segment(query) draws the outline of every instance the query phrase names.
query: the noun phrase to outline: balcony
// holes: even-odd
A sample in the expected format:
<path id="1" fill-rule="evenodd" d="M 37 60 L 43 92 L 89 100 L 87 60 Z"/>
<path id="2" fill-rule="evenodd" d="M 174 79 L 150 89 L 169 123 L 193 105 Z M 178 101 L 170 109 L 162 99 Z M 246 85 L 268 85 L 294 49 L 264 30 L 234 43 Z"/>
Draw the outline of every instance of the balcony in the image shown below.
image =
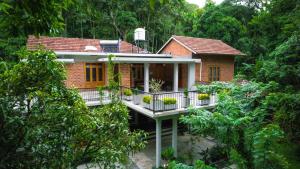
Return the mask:
<path id="1" fill-rule="evenodd" d="M 152 93 L 125 87 L 120 87 L 119 97 L 126 106 L 147 116 L 154 118 L 164 116 L 168 116 L 186 112 L 189 107 L 200 108 L 212 108 L 216 105 L 217 99 L 216 94 L 204 95 L 200 96 L 197 90 L 191 91 L 166 92 Z M 80 94 L 88 106 L 96 106 L 106 104 L 111 102 L 111 95 L 109 91 L 105 90 L 101 94 L 95 89 L 81 89 Z"/>

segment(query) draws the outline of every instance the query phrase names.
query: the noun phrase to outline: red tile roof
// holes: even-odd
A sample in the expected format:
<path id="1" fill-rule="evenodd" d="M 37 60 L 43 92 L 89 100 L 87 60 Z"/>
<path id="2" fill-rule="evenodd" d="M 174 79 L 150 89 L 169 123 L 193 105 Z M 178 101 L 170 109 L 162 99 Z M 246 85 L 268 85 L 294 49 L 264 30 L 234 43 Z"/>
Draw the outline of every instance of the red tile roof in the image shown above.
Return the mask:
<path id="1" fill-rule="evenodd" d="M 59 51 L 80 52 L 102 52 L 101 46 L 100 45 L 100 41 L 102 40 L 96 39 L 89 39 L 73 38 L 57 37 L 53 37 L 41 36 L 37 38 L 37 37 L 31 35 L 28 37 L 27 44 L 27 48 L 31 50 L 33 50 L 37 48 L 37 47 L 41 45 L 48 49 L 55 51 Z M 120 44 L 120 53 L 137 53 L 138 51 L 138 47 L 129 43 L 125 41 L 121 41 Z M 93 46 L 97 48 L 97 50 L 91 50 L 87 51 L 85 50 L 86 46 Z M 139 48 L 139 52 L 143 49 Z"/>
<path id="2" fill-rule="evenodd" d="M 189 50 L 196 54 L 209 54 L 228 55 L 246 55 L 244 54 L 238 50 L 228 45 L 220 40 L 213 39 L 199 38 L 192 37 L 180 36 L 178 36 L 174 35 L 170 38 L 175 40 L 178 42 Z M 163 49 L 170 40 L 163 46 L 163 48 L 159 50 L 161 51 Z"/>
<path id="3" fill-rule="evenodd" d="M 85 47 L 88 46 L 94 46 L 98 49 L 94 51 L 88 51 L 91 52 L 101 52 L 100 41 L 96 39 L 89 39 L 73 38 L 55 37 L 51 37 L 41 36 L 38 38 L 34 36 L 30 35 L 27 41 L 27 48 L 32 50 L 37 48 L 40 44 L 41 45 L 48 49 L 55 51 L 60 51 L 79 52 L 85 52 Z"/>
<path id="4" fill-rule="evenodd" d="M 142 51 L 144 50 L 140 48 L 139 48 L 136 46 L 132 44 L 125 41 L 121 41 L 120 46 L 119 52 L 122 53 L 138 53 Z"/>

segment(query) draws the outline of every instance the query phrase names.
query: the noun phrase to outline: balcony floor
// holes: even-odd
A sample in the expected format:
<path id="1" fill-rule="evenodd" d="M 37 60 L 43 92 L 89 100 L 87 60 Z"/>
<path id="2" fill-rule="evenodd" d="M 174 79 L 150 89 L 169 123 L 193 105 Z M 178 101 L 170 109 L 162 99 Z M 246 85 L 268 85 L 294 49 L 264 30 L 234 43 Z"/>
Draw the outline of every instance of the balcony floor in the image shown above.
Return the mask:
<path id="1" fill-rule="evenodd" d="M 151 118 L 155 118 L 171 116 L 176 115 L 183 113 L 185 113 L 189 110 L 183 106 L 184 104 L 184 97 L 183 93 L 174 93 L 170 92 L 165 94 L 158 95 L 158 99 L 162 99 L 166 97 L 172 98 L 176 98 L 177 101 L 176 108 L 172 110 L 166 110 L 154 111 L 146 108 L 141 104 L 134 104 L 133 100 L 129 101 L 124 99 L 124 97 L 123 96 L 122 102 L 128 107 L 133 110 L 138 112 Z M 104 92 L 103 100 L 101 104 L 100 101 L 100 97 L 97 91 L 95 90 L 89 90 L 85 91 L 80 91 L 80 94 L 84 101 L 85 100 L 87 106 L 97 106 L 110 103 L 110 99 L 109 94 L 108 92 Z M 201 106 L 197 103 L 197 94 L 192 94 L 189 96 L 190 100 L 190 107 L 199 108 L 212 109 L 215 105 L 215 96 L 211 97 L 210 102 L 210 104 Z M 149 94 L 140 94 L 139 97 L 139 102 L 142 103 L 142 97 Z M 158 105 L 161 106 L 163 105 Z"/>

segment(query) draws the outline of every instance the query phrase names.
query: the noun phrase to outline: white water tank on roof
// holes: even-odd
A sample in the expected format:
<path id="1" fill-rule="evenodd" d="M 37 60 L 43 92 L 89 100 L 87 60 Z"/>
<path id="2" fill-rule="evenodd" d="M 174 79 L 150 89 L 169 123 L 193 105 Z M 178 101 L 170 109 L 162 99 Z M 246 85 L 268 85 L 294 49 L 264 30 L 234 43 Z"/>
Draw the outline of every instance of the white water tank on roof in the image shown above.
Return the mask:
<path id="1" fill-rule="evenodd" d="M 134 35 L 134 40 L 137 41 L 145 41 L 146 39 L 146 32 L 145 34 L 146 30 L 143 28 L 137 28 L 136 30 L 135 28 Z"/>

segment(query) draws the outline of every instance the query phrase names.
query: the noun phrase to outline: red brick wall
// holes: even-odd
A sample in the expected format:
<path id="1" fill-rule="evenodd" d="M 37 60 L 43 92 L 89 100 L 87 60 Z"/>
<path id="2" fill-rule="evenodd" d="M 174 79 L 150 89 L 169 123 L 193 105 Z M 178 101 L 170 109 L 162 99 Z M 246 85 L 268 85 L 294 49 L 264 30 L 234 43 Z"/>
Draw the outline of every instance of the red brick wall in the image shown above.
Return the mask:
<path id="1" fill-rule="evenodd" d="M 121 85 L 127 87 L 131 87 L 131 68 L 130 64 L 119 64 L 119 71 L 121 75 Z"/>
<path id="2" fill-rule="evenodd" d="M 81 88 L 85 88 L 85 84 L 84 69 L 84 62 L 80 62 L 78 63 L 71 64 L 67 64 L 65 65 L 67 76 L 67 80 L 65 82 L 66 86 L 70 88 L 72 87 Z"/>
<path id="3" fill-rule="evenodd" d="M 216 66 L 220 67 L 220 81 L 230 81 L 233 79 L 234 75 L 234 58 L 233 56 L 219 55 L 212 55 L 208 56 L 196 56 L 195 58 L 199 58 L 200 57 L 202 62 L 202 81 L 204 82 L 208 82 L 209 80 L 209 76 L 208 78 L 209 72 L 209 67 L 212 66 Z M 200 81 L 200 64 L 196 64 L 196 81 Z"/>
<path id="4" fill-rule="evenodd" d="M 96 88 L 97 86 L 101 86 L 106 84 L 106 79 L 107 73 L 105 67 L 104 67 L 103 71 L 105 71 L 104 74 L 104 83 L 102 82 L 86 82 L 85 75 L 85 62 L 75 62 L 77 63 L 70 64 L 66 64 L 65 67 L 67 75 L 67 78 L 65 82 L 66 86 L 69 88 L 75 87 L 76 88 Z"/>
<path id="5" fill-rule="evenodd" d="M 186 57 L 190 57 L 192 56 L 192 52 L 187 49 L 180 44 L 174 40 L 171 40 L 160 53 L 167 53 L 167 54 L 171 53 L 173 56 L 174 57 L 178 57 L 182 56 Z"/>

